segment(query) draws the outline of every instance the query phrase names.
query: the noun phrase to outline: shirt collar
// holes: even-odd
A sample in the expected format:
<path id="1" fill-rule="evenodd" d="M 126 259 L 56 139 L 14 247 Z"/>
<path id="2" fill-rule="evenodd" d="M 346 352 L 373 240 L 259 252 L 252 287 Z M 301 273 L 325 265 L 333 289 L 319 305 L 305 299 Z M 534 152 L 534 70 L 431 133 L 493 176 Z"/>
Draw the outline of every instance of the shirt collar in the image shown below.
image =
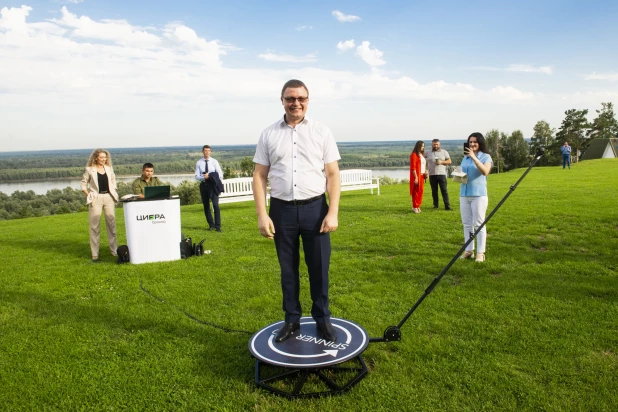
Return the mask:
<path id="1" fill-rule="evenodd" d="M 285 115 L 283 115 L 279 123 L 280 127 L 283 126 L 292 127 L 288 125 L 285 120 Z M 306 115 L 301 122 L 300 124 L 306 125 L 308 123 L 309 119 Z"/>

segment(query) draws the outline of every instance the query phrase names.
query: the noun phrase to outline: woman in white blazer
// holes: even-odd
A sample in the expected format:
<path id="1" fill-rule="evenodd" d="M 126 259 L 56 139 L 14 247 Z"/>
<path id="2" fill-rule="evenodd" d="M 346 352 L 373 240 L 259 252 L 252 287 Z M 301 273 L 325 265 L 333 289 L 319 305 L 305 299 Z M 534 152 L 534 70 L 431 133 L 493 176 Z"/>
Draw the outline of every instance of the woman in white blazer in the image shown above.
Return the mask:
<path id="1" fill-rule="evenodd" d="M 90 231 L 90 244 L 93 262 L 98 262 L 99 257 L 100 235 L 100 223 L 102 211 L 105 215 L 106 229 L 110 251 L 113 256 L 117 256 L 117 246 L 115 216 L 115 206 L 118 201 L 117 187 L 115 175 L 112 166 L 110 153 L 106 150 L 102 149 L 95 149 L 90 156 L 81 183 L 81 190 L 85 194 L 89 211 Z"/>

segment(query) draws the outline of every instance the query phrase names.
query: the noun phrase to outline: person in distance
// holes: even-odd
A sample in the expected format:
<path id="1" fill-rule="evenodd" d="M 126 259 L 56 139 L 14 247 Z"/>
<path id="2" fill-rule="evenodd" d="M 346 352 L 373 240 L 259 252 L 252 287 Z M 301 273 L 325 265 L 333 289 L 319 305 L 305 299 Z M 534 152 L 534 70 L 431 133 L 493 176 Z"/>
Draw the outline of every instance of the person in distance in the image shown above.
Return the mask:
<path id="1" fill-rule="evenodd" d="M 101 214 L 104 212 L 108 242 L 112 256 L 117 256 L 117 246 L 115 216 L 115 205 L 118 201 L 117 187 L 116 180 L 112 165 L 111 156 L 107 150 L 101 149 L 95 149 L 90 156 L 84 173 L 81 182 L 81 189 L 85 196 L 88 207 L 90 228 L 90 243 L 92 258 L 92 262 L 98 262 L 99 257 L 100 239 L 100 226 Z"/>
<path id="2" fill-rule="evenodd" d="M 488 204 L 487 187 L 487 175 L 491 172 L 492 158 L 487 152 L 485 137 L 481 133 L 475 132 L 468 137 L 468 148 L 464 148 L 464 157 L 461 164 L 461 171 L 467 174 L 467 183 L 461 185 L 460 192 L 460 210 L 465 242 L 484 221 Z M 484 262 L 486 245 L 486 227 L 484 226 L 476 237 L 476 262 Z M 474 257 L 474 240 L 467 247 L 461 258 L 465 259 Z"/>
<path id="3" fill-rule="evenodd" d="M 196 180 L 200 181 L 200 193 L 203 204 L 205 216 L 210 230 L 214 230 L 222 233 L 219 200 L 219 195 L 223 190 L 222 182 L 223 180 L 223 171 L 218 161 L 211 157 L 211 147 L 205 144 L 202 149 L 203 157 L 196 162 L 195 173 Z M 210 205 L 211 201 L 214 214 L 214 221 Z"/>
<path id="4" fill-rule="evenodd" d="M 568 143 L 569 142 L 564 142 L 563 146 L 561 148 L 563 170 L 568 164 L 568 168 L 570 169 L 571 159 L 571 152 L 572 150 Z"/>
<path id="5" fill-rule="evenodd" d="M 301 238 L 305 255 L 305 262 L 308 269 L 312 304 L 311 314 L 322 337 L 328 341 L 335 342 L 338 335 L 330 320 L 329 299 L 329 268 L 331 253 L 330 233 L 337 230 L 340 193 L 339 153 L 333 134 L 327 126 L 305 116 L 309 102 L 309 91 L 301 80 L 290 80 L 282 87 L 281 100 L 285 113 L 283 117 L 263 131 L 259 138 L 254 159 L 253 190 L 260 234 L 265 237 L 274 240 L 280 267 L 285 322 L 275 337 L 276 342 L 282 342 L 299 331 L 302 312 L 299 296 L 300 286 L 299 273 L 300 257 L 299 251 Z M 270 215 L 266 209 L 266 197 L 267 177 L 271 184 Z M 328 204 L 324 192 L 328 192 Z"/>
<path id="6" fill-rule="evenodd" d="M 439 205 L 438 186 L 440 189 L 446 210 L 451 210 L 448 192 L 447 189 L 447 170 L 446 166 L 452 163 L 449 153 L 445 150 L 440 148 L 440 139 L 433 139 L 432 141 L 431 152 L 426 157 L 429 175 L 429 180 L 432 192 L 433 208 L 437 209 Z"/>
<path id="7" fill-rule="evenodd" d="M 410 156 L 410 193 L 412 201 L 412 211 L 415 213 L 421 213 L 420 207 L 422 202 L 424 187 L 424 182 L 428 175 L 426 165 L 426 160 L 424 156 L 424 152 L 425 146 L 423 141 L 417 141 Z"/>
<path id="8" fill-rule="evenodd" d="M 136 179 L 132 184 L 132 192 L 140 198 L 144 198 L 144 188 L 154 186 L 160 186 L 164 185 L 159 179 L 158 177 L 154 176 L 154 165 L 151 163 L 144 163 L 142 170 L 142 176 Z"/>

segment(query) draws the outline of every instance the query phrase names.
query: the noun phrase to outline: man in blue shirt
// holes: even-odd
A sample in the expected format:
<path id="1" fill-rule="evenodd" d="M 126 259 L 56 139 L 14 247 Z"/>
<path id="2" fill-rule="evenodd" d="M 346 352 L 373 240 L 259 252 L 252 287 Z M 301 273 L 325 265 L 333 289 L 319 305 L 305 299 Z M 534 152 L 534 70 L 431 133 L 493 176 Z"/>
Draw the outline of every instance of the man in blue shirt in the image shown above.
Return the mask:
<path id="1" fill-rule="evenodd" d="M 568 142 L 564 142 L 564 144 L 561 148 L 563 164 L 563 170 L 567 164 L 569 169 L 570 169 L 571 159 L 571 148 L 568 144 Z"/>

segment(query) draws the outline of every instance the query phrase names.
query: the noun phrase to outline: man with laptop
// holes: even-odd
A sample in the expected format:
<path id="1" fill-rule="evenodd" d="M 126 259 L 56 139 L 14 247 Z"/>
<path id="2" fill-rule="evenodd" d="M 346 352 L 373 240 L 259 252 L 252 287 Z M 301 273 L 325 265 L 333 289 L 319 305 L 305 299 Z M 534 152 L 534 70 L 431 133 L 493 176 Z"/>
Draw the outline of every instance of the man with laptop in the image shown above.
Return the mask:
<path id="1" fill-rule="evenodd" d="M 145 188 L 148 187 L 160 186 L 164 186 L 164 183 L 160 181 L 158 177 L 153 176 L 154 174 L 154 165 L 151 163 L 144 163 L 142 170 L 142 175 L 138 178 L 132 183 L 132 190 L 133 194 L 138 196 L 138 198 L 143 199 L 145 196 Z"/>

